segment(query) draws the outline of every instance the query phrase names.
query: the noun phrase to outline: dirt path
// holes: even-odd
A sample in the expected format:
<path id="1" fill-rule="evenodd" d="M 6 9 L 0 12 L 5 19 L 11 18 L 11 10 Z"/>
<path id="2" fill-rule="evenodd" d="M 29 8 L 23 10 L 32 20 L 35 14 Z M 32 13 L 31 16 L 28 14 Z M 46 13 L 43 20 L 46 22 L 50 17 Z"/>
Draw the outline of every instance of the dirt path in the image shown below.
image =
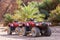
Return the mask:
<path id="1" fill-rule="evenodd" d="M 0 28 L 0 36 L 0 40 L 60 40 L 60 27 L 53 27 L 51 28 L 52 32 L 52 35 L 49 37 L 30 37 L 20 36 L 13 34 L 15 35 L 7 35 L 7 33 L 6 32 L 2 32 L 1 30 L 5 29 L 4 28 Z"/>

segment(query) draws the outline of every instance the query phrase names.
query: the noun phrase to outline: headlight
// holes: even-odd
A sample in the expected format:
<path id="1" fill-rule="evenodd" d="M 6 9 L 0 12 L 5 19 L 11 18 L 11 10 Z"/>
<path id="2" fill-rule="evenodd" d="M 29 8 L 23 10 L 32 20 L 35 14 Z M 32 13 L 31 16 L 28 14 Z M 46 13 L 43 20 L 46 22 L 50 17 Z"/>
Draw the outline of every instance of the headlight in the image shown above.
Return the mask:
<path id="1" fill-rule="evenodd" d="M 13 26 L 13 24 L 9 25 L 12 26 Z"/>
<path id="2" fill-rule="evenodd" d="M 29 23 L 25 24 L 28 26 L 29 26 Z"/>

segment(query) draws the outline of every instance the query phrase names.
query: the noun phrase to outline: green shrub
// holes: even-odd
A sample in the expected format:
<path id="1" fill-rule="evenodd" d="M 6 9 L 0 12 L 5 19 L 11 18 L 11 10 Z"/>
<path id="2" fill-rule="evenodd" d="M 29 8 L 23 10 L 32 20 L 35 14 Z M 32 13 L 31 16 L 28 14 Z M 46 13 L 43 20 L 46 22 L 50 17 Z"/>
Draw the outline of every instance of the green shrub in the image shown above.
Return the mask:
<path id="1" fill-rule="evenodd" d="M 60 22 L 60 5 L 58 5 L 55 10 L 53 10 L 51 11 L 49 19 L 51 22 L 56 24 Z"/>
<path id="2" fill-rule="evenodd" d="M 13 21 L 12 15 L 10 14 L 6 14 L 4 15 L 5 19 L 4 17 L 5 23 L 6 26 L 8 23 Z"/>

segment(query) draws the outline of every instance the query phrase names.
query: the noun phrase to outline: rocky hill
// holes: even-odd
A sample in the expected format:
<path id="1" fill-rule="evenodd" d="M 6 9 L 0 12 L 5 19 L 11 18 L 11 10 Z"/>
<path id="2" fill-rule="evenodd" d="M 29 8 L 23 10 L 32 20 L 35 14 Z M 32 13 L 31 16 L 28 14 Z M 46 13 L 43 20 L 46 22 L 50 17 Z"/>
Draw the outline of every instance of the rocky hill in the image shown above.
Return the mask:
<path id="1" fill-rule="evenodd" d="M 12 13 L 17 7 L 16 0 L 0 0 L 0 22 L 3 18 L 3 15 L 7 12 L 8 12 Z"/>

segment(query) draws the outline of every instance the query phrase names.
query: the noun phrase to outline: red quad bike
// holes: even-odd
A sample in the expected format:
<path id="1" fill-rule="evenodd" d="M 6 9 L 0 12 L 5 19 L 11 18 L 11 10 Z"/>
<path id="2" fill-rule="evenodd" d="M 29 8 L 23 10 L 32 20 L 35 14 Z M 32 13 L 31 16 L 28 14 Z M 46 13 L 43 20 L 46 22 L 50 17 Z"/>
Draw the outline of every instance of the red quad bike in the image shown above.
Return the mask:
<path id="1" fill-rule="evenodd" d="M 35 22 L 32 21 L 24 23 L 24 25 L 21 29 L 20 32 L 23 36 L 27 36 L 28 33 L 32 33 L 30 34 L 34 37 L 41 35 L 42 36 L 50 36 L 51 34 L 51 29 L 50 29 L 48 24 L 44 22 Z"/>
<path id="2" fill-rule="evenodd" d="M 16 32 L 14 33 L 19 34 L 20 30 L 19 23 L 13 22 L 14 23 L 10 23 L 8 24 L 8 28 L 7 32 L 10 36 L 12 33 L 12 32 Z"/>

